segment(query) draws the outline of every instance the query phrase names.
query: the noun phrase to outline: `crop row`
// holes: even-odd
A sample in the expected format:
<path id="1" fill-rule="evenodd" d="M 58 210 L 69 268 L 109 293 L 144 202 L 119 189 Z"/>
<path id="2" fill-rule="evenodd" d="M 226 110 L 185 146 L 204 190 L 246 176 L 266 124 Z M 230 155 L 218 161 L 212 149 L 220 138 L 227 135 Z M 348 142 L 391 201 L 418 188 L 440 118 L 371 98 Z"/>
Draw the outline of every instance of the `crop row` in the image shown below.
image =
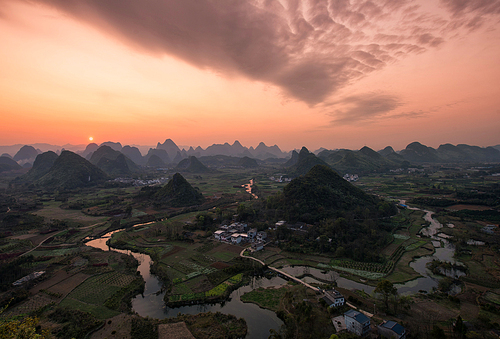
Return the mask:
<path id="1" fill-rule="evenodd" d="M 123 287 L 127 286 L 134 281 L 135 277 L 115 272 L 112 272 L 90 278 L 78 286 L 71 292 L 69 296 L 74 299 L 80 300 L 92 304 L 101 304 L 119 290 Z"/>
<path id="2" fill-rule="evenodd" d="M 222 296 L 227 291 L 230 286 L 240 283 L 242 280 L 243 274 L 241 273 L 232 277 L 208 291 L 199 293 L 189 293 L 173 295 L 169 296 L 169 300 L 173 302 L 180 301 L 198 300 L 206 298 Z"/>
<path id="3" fill-rule="evenodd" d="M 332 264 L 336 266 L 357 270 L 372 272 L 381 273 L 389 273 L 392 268 L 394 264 L 392 261 L 388 261 L 386 264 L 358 262 L 350 260 L 335 260 Z"/>

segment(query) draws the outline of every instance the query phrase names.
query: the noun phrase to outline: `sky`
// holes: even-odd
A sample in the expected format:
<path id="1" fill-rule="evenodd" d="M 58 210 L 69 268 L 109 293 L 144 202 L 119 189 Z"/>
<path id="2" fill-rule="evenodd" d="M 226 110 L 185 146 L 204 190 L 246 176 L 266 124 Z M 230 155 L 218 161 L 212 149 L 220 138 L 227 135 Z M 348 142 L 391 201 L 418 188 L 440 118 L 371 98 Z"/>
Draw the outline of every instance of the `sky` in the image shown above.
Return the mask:
<path id="1" fill-rule="evenodd" d="M 207 147 L 212 144 L 239 141 L 248 148 L 262 142 L 270 146 L 276 144 L 284 151 L 307 146 L 311 151 L 321 147 L 357 149 L 366 146 L 378 150 L 390 145 L 399 150 L 415 140 L 434 148 L 445 143 L 487 146 L 500 144 L 500 0 L 308 0 L 0 0 L 0 145 L 40 143 L 71 144 L 112 141 L 133 145 L 152 145 L 170 138 L 180 145 Z"/>

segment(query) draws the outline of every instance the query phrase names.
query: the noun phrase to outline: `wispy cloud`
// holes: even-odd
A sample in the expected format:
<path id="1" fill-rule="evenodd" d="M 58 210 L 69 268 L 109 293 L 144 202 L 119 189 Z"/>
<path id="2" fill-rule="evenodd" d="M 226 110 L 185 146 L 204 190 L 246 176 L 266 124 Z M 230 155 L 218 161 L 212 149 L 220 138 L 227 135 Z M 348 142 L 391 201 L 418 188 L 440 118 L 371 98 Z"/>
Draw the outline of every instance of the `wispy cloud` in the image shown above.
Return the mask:
<path id="1" fill-rule="evenodd" d="M 336 125 L 343 124 L 342 125 L 356 123 L 362 121 L 368 122 L 379 118 L 385 116 L 399 107 L 403 104 L 399 98 L 393 95 L 377 93 L 370 93 L 370 94 L 350 96 L 344 98 L 336 101 L 330 102 L 324 106 L 328 106 L 330 111 L 329 115 L 333 117 L 332 124 Z"/>
<path id="2" fill-rule="evenodd" d="M 210 69 L 227 76 L 241 76 L 278 86 L 284 94 L 313 106 L 324 102 L 342 88 L 410 54 L 422 53 L 428 49 L 437 48 L 446 42 L 447 37 L 443 35 L 444 28 L 454 26 L 447 19 L 425 12 L 416 1 L 406 0 L 319 0 L 315 1 L 297 0 L 162 0 L 31 0 L 32 3 L 40 3 L 54 7 L 96 27 L 137 49 L 148 53 L 172 55 L 202 69 Z M 485 0 L 464 1 L 452 0 L 440 0 L 458 22 L 457 29 L 463 26 L 463 16 L 472 17 L 467 25 L 479 25 L 474 16 L 488 12 L 499 12 L 497 1 Z M 385 107 L 373 110 L 369 114 L 377 114 L 394 106 L 396 102 L 388 100 Z M 354 114 L 365 116 L 361 112 L 354 110 Z"/>

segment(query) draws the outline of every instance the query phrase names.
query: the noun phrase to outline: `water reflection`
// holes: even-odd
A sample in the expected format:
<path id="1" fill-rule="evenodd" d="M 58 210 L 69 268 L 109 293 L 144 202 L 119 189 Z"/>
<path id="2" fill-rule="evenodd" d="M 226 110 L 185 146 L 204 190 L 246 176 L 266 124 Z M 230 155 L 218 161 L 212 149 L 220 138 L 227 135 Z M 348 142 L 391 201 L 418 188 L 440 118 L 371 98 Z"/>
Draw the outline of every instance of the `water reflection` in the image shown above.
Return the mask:
<path id="1" fill-rule="evenodd" d="M 132 299 L 132 309 L 138 314 L 144 317 L 148 317 L 160 319 L 174 317 L 180 314 L 196 314 L 209 311 L 235 315 L 238 318 L 244 318 L 248 327 L 248 333 L 246 338 L 253 339 L 268 338 L 270 329 L 279 330 L 283 323 L 274 312 L 261 308 L 254 304 L 240 302 L 240 296 L 247 292 L 259 287 L 282 286 L 288 282 L 280 277 L 266 278 L 253 278 L 248 286 L 243 286 L 232 292 L 228 301 L 216 304 L 200 304 L 171 308 L 166 307 L 163 300 L 165 292 L 157 293 L 161 290 L 162 284 L 156 277 L 150 273 L 151 257 L 145 254 L 111 248 L 105 242 L 118 230 L 106 234 L 100 238 L 88 241 L 86 245 L 106 251 L 112 250 L 121 253 L 133 255 L 139 262 L 138 270 L 146 282 L 144 293 L 138 295 Z"/>

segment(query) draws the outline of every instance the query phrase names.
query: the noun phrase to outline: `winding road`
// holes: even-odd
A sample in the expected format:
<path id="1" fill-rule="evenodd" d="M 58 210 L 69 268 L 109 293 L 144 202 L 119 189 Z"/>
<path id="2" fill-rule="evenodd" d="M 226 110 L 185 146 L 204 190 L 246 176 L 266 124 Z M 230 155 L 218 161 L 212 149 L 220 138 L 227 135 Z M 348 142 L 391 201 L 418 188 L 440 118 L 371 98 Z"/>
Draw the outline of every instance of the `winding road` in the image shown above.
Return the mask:
<path id="1" fill-rule="evenodd" d="M 295 277 L 276 268 L 269 266 L 268 267 L 268 268 L 296 282 L 300 283 L 316 292 L 321 292 L 321 290 L 320 289 L 309 284 Z M 244 253 L 248 248 L 248 247 L 244 249 L 240 252 L 240 257 L 247 258 L 251 259 L 258 262 L 264 266 L 266 266 L 266 264 L 262 261 L 256 258 L 249 256 L 244 255 Z"/>

